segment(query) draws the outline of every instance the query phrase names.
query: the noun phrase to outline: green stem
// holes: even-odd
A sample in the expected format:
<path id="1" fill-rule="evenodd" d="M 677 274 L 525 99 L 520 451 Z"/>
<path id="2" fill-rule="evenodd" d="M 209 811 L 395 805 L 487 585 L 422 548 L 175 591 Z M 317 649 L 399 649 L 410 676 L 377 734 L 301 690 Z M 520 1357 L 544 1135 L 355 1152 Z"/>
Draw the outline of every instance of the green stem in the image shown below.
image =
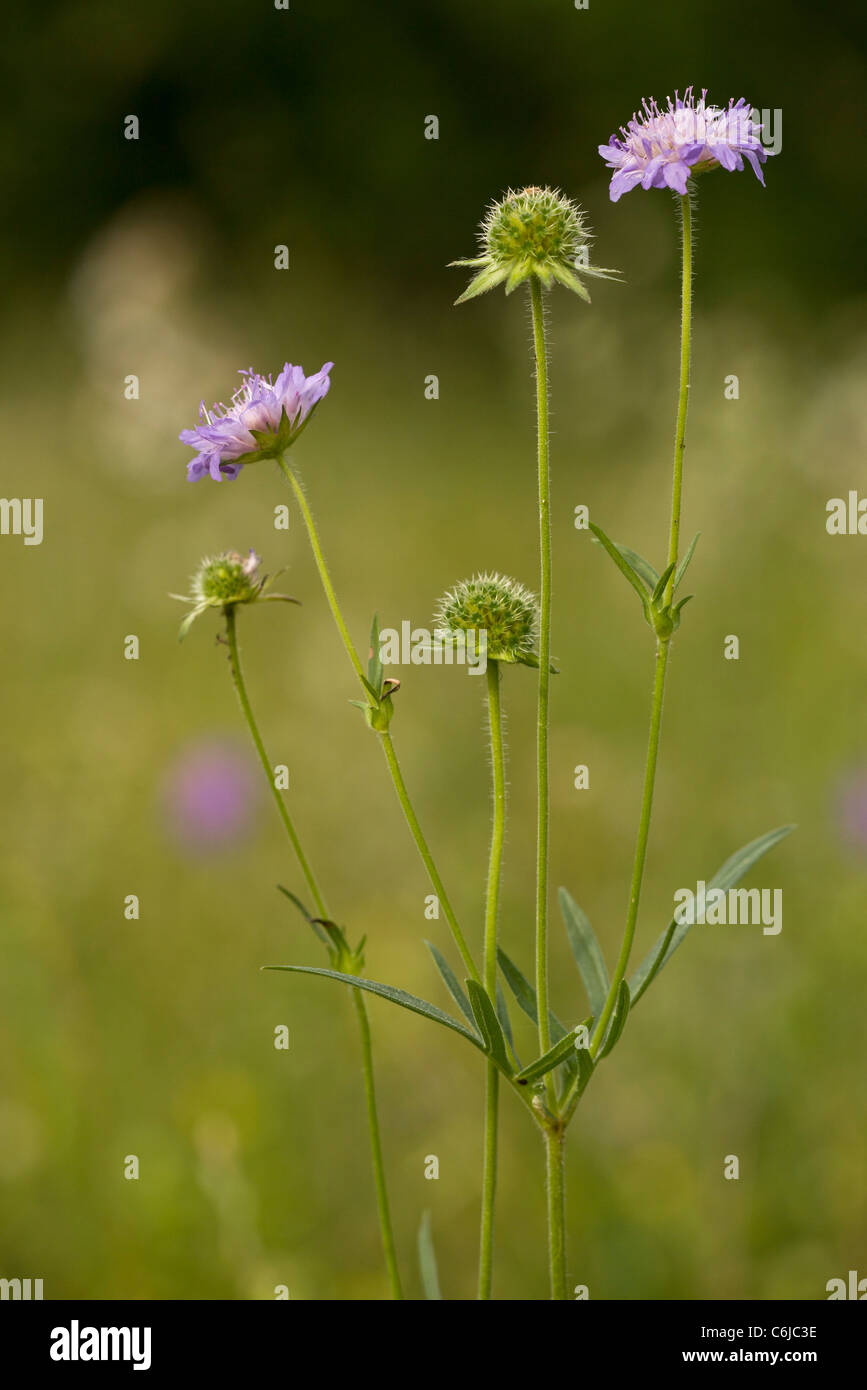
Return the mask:
<path id="1" fill-rule="evenodd" d="M 505 824 L 506 791 L 499 662 L 492 660 L 487 664 L 487 691 L 492 774 L 493 818 L 486 897 L 484 955 L 484 987 L 495 1009 L 497 1001 L 497 925 Z M 479 1279 L 479 1300 L 490 1300 L 492 1291 L 494 1236 L 494 1212 L 497 1174 L 499 1073 L 496 1066 L 489 1061 L 487 1067 Z"/>
<path id="2" fill-rule="evenodd" d="M 438 899 L 442 907 L 456 944 L 469 974 L 475 981 L 480 982 L 479 973 L 466 942 L 409 797 L 390 732 L 386 731 L 379 735 L 399 801 L 411 833 Z"/>
<path id="3" fill-rule="evenodd" d="M 225 608 L 226 633 L 232 677 L 242 712 L 264 771 L 279 814 L 315 904 L 318 915 L 326 919 L 329 915 L 315 876 L 305 855 L 287 807 L 275 783 L 273 767 L 270 763 L 250 706 L 242 671 L 236 628 L 235 605 L 230 605 Z"/>
<path id="4" fill-rule="evenodd" d="M 565 1237 L 565 1178 L 564 1167 L 565 1131 L 559 1125 L 555 1128 L 545 1128 L 548 1219 L 551 1299 L 561 1301 L 567 1299 Z"/>
<path id="5" fill-rule="evenodd" d="M 454 939 L 468 972 L 474 980 L 480 981 L 479 973 L 467 946 L 434 860 L 410 800 L 390 735 L 387 731 L 380 736 L 397 795 L 413 837 L 434 889 L 441 904 Z M 277 462 L 292 488 L 300 509 L 327 601 L 347 654 L 362 685 L 366 699 L 370 698 L 362 664 L 351 638 L 334 589 L 314 520 L 303 489 L 282 456 Z"/>
<path id="6" fill-rule="evenodd" d="M 690 193 L 679 197 L 682 233 L 680 372 L 678 405 L 675 437 L 672 500 L 668 563 L 675 564 L 678 558 L 682 499 L 685 438 L 690 379 L 692 307 L 692 211 Z M 672 599 L 673 575 L 666 589 L 666 603 Z"/>
<path id="7" fill-rule="evenodd" d="M 590 1053 L 594 1059 L 604 1038 L 628 964 L 636 928 L 650 826 L 662 719 L 664 688 L 669 648 L 669 641 L 658 641 L 652 699 L 651 718 L 639 827 L 631 883 L 627 921 L 620 953 L 603 1009 L 595 1025 L 590 1042 Z"/>
<path id="8" fill-rule="evenodd" d="M 381 1239 L 393 1299 L 402 1299 L 388 1199 L 376 1102 L 371 1039 L 365 1006 L 359 990 L 352 990 L 361 1034 L 362 1061 L 367 1108 L 369 1135 L 377 1198 Z M 284 801 L 275 785 L 273 771 L 249 702 L 241 665 L 234 605 L 225 608 L 226 632 L 231 672 L 241 709 L 273 794 L 283 824 L 313 898 L 319 916 L 327 919 L 329 915 L 325 901 L 303 849 Z"/>
<path id="9" fill-rule="evenodd" d="M 549 478 L 548 375 L 542 291 L 539 280 L 534 275 L 530 282 L 536 377 L 537 441 L 540 547 L 540 624 L 537 735 L 537 846 L 536 884 L 536 942 L 535 967 L 540 1055 L 549 1050 L 551 1044 L 549 1018 L 548 983 L 548 852 L 549 830 L 549 759 L 548 746 L 552 572 Z M 556 1098 L 553 1074 L 549 1072 L 545 1079 L 549 1110 L 555 1110 Z"/>
<path id="10" fill-rule="evenodd" d="M 364 670 L 342 614 L 330 576 L 315 524 L 303 489 L 292 471 L 281 456 L 278 461 L 280 467 L 289 482 L 298 503 L 307 531 L 316 564 L 330 610 L 340 633 L 344 646 L 362 685 L 365 684 Z"/>
<path id="11" fill-rule="evenodd" d="M 658 639 L 652 698 L 650 727 L 643 793 L 625 933 L 619 958 L 602 1013 L 595 1026 L 590 1045 L 591 1055 L 595 1057 L 602 1042 L 615 1005 L 618 991 L 627 969 L 637 923 L 652 811 L 670 639 Z M 682 231 L 680 371 L 674 450 L 673 477 L 668 563 L 675 565 L 678 559 L 682 503 L 685 438 L 690 379 L 692 310 L 692 206 L 688 194 L 679 197 Z M 666 588 L 665 604 L 672 602 L 673 574 Z"/>
<path id="12" fill-rule="evenodd" d="M 497 924 L 505 826 L 506 787 L 505 782 L 505 759 L 500 688 L 499 662 L 491 659 L 487 666 L 487 688 L 492 775 L 493 820 L 487 883 L 484 949 L 484 986 L 492 1002 L 496 1008 L 497 963 Z"/>
<path id="13" fill-rule="evenodd" d="M 376 1101 L 371 1037 L 366 1008 L 360 991 L 353 988 L 352 993 L 358 1019 L 361 1036 L 362 1060 L 370 1142 L 376 1190 L 382 1244 L 393 1300 L 402 1300 L 403 1296 L 398 1269 L 385 1174 Z"/>

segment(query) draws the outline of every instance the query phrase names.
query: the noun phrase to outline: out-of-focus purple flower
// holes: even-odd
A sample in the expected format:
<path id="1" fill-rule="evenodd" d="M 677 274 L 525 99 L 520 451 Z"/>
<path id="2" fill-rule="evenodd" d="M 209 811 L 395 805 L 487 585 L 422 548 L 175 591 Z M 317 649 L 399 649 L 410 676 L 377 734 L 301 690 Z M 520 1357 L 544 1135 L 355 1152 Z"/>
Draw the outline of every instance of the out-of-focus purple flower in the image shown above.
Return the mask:
<path id="1" fill-rule="evenodd" d="M 163 789 L 164 812 L 174 839 L 186 850 L 201 853 L 216 852 L 244 837 L 251 828 L 258 803 L 258 783 L 248 760 L 231 744 L 218 741 L 196 741 L 184 749 L 166 773 Z"/>
<path id="2" fill-rule="evenodd" d="M 863 852 L 867 851 L 867 765 L 845 779 L 838 791 L 838 817 L 844 838 L 849 848 Z"/>
<path id="3" fill-rule="evenodd" d="M 179 436 L 181 442 L 197 450 L 197 456 L 188 464 L 187 479 L 193 481 L 208 476 L 218 482 L 224 479 L 235 480 L 244 464 L 277 457 L 292 444 L 306 424 L 316 406 L 329 391 L 331 363 L 327 363 L 314 375 L 305 377 L 302 367 L 287 363 L 274 382 L 250 369 L 240 371 L 243 382 L 228 405 L 217 403 L 209 410 L 201 403 L 199 424 L 193 429 L 182 431 Z"/>
<path id="4" fill-rule="evenodd" d="M 640 183 L 644 189 L 666 187 L 684 196 L 690 175 L 719 167 L 729 171 L 742 170 L 746 159 L 764 186 L 761 166 L 768 154 L 761 142 L 761 125 L 753 121 L 750 108 L 744 99 L 731 100 L 726 108 L 715 107 L 706 103 L 706 90 L 697 101 L 690 86 L 682 97 L 668 98 L 666 108 L 661 110 L 655 100 L 643 101 L 641 111 L 606 144 L 599 146 L 599 153 L 614 172 L 610 185 L 610 197 L 613 202 Z"/>

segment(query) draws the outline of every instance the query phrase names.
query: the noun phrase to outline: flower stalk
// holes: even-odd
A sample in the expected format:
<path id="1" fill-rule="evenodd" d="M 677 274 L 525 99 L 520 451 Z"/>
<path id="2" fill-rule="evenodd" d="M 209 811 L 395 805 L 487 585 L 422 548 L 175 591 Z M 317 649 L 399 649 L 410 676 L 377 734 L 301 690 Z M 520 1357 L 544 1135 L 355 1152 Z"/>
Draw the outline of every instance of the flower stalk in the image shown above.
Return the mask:
<path id="1" fill-rule="evenodd" d="M 362 1064 L 369 1138 L 376 1193 L 381 1240 L 392 1298 L 401 1301 L 403 1296 L 397 1261 L 388 1194 L 375 1089 L 374 1066 L 369 1023 L 365 1004 L 359 990 L 352 990 L 361 1039 Z M 243 715 L 272 793 L 283 825 L 321 919 L 328 919 L 329 915 L 324 898 L 296 830 L 288 809 L 275 782 L 272 768 L 250 704 L 242 669 L 237 635 L 235 605 L 229 603 L 224 610 L 227 642 L 232 679 Z"/>
<path id="2" fill-rule="evenodd" d="M 463 934 L 408 793 L 391 736 L 387 726 L 378 730 L 395 790 L 413 839 L 444 913 L 453 937 L 471 978 L 479 982 L 480 976 Z M 278 463 L 292 489 L 300 510 L 327 602 L 348 657 L 365 692 L 369 697 L 369 688 L 362 663 L 352 639 L 335 591 L 312 512 L 300 483 L 284 457 L 279 457 Z"/>
<path id="3" fill-rule="evenodd" d="M 541 284 L 536 277 L 530 283 L 536 380 L 538 500 L 539 512 L 540 570 L 539 672 L 537 718 L 537 834 L 535 968 L 540 1055 L 551 1047 L 549 1016 L 548 961 L 548 873 L 550 800 L 548 739 L 549 735 L 550 640 L 552 596 L 552 547 L 551 543 L 547 352 Z M 556 1102 L 554 1077 L 549 1072 L 546 1077 L 548 1108 L 554 1110 Z"/>
<path id="4" fill-rule="evenodd" d="M 497 930 L 505 825 L 506 801 L 505 764 L 499 661 L 490 660 L 486 670 L 488 715 L 492 777 L 492 793 L 493 813 L 486 896 L 484 950 L 484 987 L 495 1010 L 497 1005 Z M 494 1236 L 494 1213 L 497 1178 L 499 1071 L 492 1061 L 487 1064 L 479 1276 L 479 1300 L 489 1300 L 492 1295 Z"/>
<path id="5" fill-rule="evenodd" d="M 627 919 L 619 957 L 602 1012 L 595 1025 L 590 1044 L 591 1056 L 595 1058 L 602 1043 L 615 1006 L 621 983 L 626 973 L 636 930 L 651 821 L 661 730 L 665 686 L 671 633 L 665 636 L 657 635 L 655 670 L 651 703 L 650 728 L 638 832 L 631 881 Z M 668 557 L 671 574 L 666 587 L 666 601 L 670 603 L 678 558 L 683 489 L 683 472 L 691 361 L 692 297 L 693 256 L 692 251 L 692 204 L 688 193 L 675 196 L 680 209 L 682 229 L 680 371 L 675 433 L 671 514 Z"/>

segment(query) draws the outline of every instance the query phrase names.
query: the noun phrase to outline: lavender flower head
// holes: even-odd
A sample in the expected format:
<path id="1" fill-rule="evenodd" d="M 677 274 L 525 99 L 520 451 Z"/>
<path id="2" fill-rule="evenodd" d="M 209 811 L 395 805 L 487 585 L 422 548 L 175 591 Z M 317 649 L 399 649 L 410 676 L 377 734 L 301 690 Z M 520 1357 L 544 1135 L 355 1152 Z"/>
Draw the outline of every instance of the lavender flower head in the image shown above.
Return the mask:
<path id="1" fill-rule="evenodd" d="M 168 769 L 164 779 L 162 797 L 166 822 L 180 848 L 197 853 L 222 852 L 229 845 L 237 842 L 251 829 L 258 803 L 258 782 L 254 780 L 246 757 L 236 747 L 219 739 L 190 743 Z"/>
<path id="2" fill-rule="evenodd" d="M 697 101 L 690 86 L 682 97 L 667 98 L 667 109 L 660 109 L 655 100 L 643 100 L 641 114 L 635 114 L 619 136 L 613 135 L 608 144 L 598 146 L 599 153 L 614 172 L 609 186 L 612 203 L 640 183 L 643 188 L 669 188 L 683 196 L 687 190 L 687 181 L 691 175 L 720 167 L 728 171 L 742 171 L 745 157 L 764 186 L 761 166 L 768 154 L 761 142 L 761 125 L 753 120 L 745 99 L 731 100 L 727 108 L 715 107 L 706 103 L 706 89 Z"/>
<path id="3" fill-rule="evenodd" d="M 287 363 L 274 382 L 250 369 L 239 372 L 244 380 L 228 405 L 217 403 L 209 410 L 201 402 L 199 423 L 194 429 L 181 431 L 180 441 L 197 450 L 197 455 L 188 465 L 187 477 L 191 482 L 209 475 L 214 481 L 235 480 L 244 464 L 277 457 L 295 441 L 316 407 L 328 392 L 330 384 L 329 373 L 334 364 L 328 362 L 314 375 L 305 377 L 302 367 Z"/>

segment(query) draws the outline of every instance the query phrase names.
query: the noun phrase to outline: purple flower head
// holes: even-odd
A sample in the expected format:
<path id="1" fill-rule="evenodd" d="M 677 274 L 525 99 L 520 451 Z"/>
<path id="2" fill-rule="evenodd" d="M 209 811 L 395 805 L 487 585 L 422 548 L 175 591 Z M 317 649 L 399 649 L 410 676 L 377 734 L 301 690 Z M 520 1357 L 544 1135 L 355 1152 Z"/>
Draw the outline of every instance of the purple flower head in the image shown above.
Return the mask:
<path id="1" fill-rule="evenodd" d="M 182 749 L 164 775 L 162 798 L 165 820 L 172 837 L 181 849 L 198 853 L 218 852 L 242 839 L 252 828 L 258 804 L 258 785 L 248 760 L 233 744 L 217 740 L 194 741 Z"/>
<path id="2" fill-rule="evenodd" d="M 640 183 L 643 188 L 669 188 L 683 196 L 687 190 L 687 181 L 692 174 L 720 167 L 728 171 L 742 171 L 745 157 L 764 186 L 761 166 L 768 154 L 761 142 L 761 125 L 752 120 L 751 110 L 744 99 L 730 100 L 727 109 L 706 104 L 706 90 L 697 101 L 690 86 L 682 97 L 667 98 L 667 109 L 660 109 L 655 100 L 643 101 L 642 110 L 605 145 L 599 145 L 599 153 L 614 172 L 610 185 L 610 197 L 613 202 Z"/>
<path id="3" fill-rule="evenodd" d="M 197 450 L 197 456 L 188 464 L 187 479 L 194 481 L 206 476 L 218 481 L 235 479 L 244 464 L 277 457 L 292 444 L 306 424 L 316 406 L 328 392 L 330 384 L 329 373 L 334 364 L 328 362 L 314 375 L 305 377 L 302 367 L 287 363 L 275 381 L 248 369 L 239 373 L 245 379 L 228 404 L 216 403 L 210 410 L 200 403 L 200 423 L 193 429 L 181 431 L 180 441 Z"/>

